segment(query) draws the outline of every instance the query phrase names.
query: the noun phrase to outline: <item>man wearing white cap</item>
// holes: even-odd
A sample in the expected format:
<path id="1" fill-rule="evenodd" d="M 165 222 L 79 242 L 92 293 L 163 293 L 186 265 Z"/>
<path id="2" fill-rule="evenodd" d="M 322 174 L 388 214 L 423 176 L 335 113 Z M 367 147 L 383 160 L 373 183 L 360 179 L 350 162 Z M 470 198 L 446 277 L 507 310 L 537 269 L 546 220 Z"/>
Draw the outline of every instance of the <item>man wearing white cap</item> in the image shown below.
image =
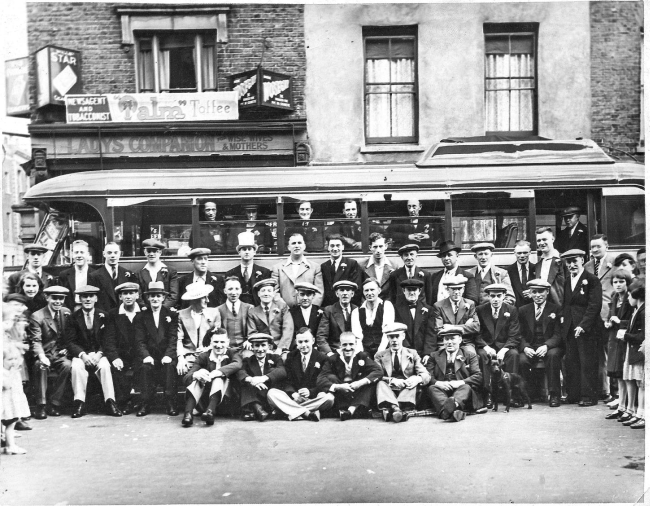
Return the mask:
<path id="1" fill-rule="evenodd" d="M 162 242 L 156 239 L 147 239 L 142 242 L 142 246 L 147 258 L 147 263 L 138 274 L 141 293 L 147 289 L 150 282 L 155 281 L 163 281 L 167 294 L 164 304 L 165 307 L 171 308 L 175 306 L 178 299 L 179 294 L 178 275 L 176 270 L 163 263 L 160 259 L 165 246 Z"/>
<path id="2" fill-rule="evenodd" d="M 260 299 L 260 304 L 249 311 L 247 320 L 248 336 L 258 333 L 262 333 L 270 335 L 273 340 L 271 344 L 275 347 L 274 353 L 281 354 L 288 351 L 292 343 L 294 332 L 294 327 L 292 318 L 289 312 L 289 307 L 281 300 L 275 298 L 277 283 L 273 278 L 258 281 L 254 286 L 254 290 L 256 290 Z"/>
<path id="3" fill-rule="evenodd" d="M 240 257 L 240 264 L 225 273 L 225 277 L 235 277 L 240 280 L 241 292 L 240 301 L 254 306 L 259 305 L 259 299 L 256 292 L 253 287 L 257 282 L 271 277 L 271 270 L 267 268 L 255 263 L 255 255 L 258 250 L 258 246 L 255 236 L 250 232 L 243 232 L 238 235 L 238 243 L 235 248 Z"/>
<path id="4" fill-rule="evenodd" d="M 181 296 L 186 292 L 187 286 L 193 283 L 207 284 L 212 286 L 213 290 L 208 296 L 208 307 L 217 307 L 225 301 L 224 288 L 224 280 L 222 276 L 211 273 L 208 268 L 208 263 L 210 251 L 208 248 L 194 248 L 187 255 L 193 265 L 193 271 L 179 278 L 179 293 Z M 177 308 L 184 309 L 189 306 L 189 301 L 181 299 L 178 301 Z"/>
<path id="5" fill-rule="evenodd" d="M 492 264 L 492 258 L 495 247 L 492 243 L 479 243 L 470 248 L 478 262 L 477 267 L 473 267 L 468 271 L 472 277 L 472 281 L 476 284 L 476 289 L 479 299 L 478 305 L 488 303 L 491 299 L 486 291 L 486 287 L 492 284 L 501 284 L 505 286 L 507 291 L 507 295 L 514 298 L 514 293 L 511 282 L 507 271 Z"/>
<path id="6" fill-rule="evenodd" d="M 46 288 L 55 282 L 54 277 L 48 274 L 43 271 L 43 264 L 45 260 L 45 254 L 51 250 L 39 244 L 28 244 L 22 247 L 27 258 L 27 262 L 26 269 L 11 274 L 8 279 L 8 293 L 15 293 L 19 281 L 22 275 L 27 272 L 37 275 L 43 283 L 43 288 Z"/>

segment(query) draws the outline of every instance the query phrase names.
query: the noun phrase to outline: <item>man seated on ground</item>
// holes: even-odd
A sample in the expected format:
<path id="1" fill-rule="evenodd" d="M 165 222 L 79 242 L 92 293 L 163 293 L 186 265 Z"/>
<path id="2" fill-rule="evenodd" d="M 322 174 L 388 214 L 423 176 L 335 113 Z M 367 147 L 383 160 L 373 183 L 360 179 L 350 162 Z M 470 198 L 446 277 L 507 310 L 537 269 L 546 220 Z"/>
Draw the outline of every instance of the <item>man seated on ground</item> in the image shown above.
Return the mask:
<path id="1" fill-rule="evenodd" d="M 268 355 L 269 349 L 273 340 L 272 336 L 262 333 L 250 334 L 248 339 L 252 346 L 254 355 L 250 356 L 243 360 L 242 366 L 236 375 L 241 387 L 240 396 L 243 421 L 249 421 L 255 419 L 261 422 L 267 419 L 271 410 L 267 397 L 269 389 L 274 388 L 281 389 L 286 378 L 287 374 L 282 358 L 278 355 Z"/>
<path id="2" fill-rule="evenodd" d="M 329 410 L 334 404 L 334 397 L 333 393 L 319 392 L 317 384 L 318 376 L 324 365 L 328 361 L 328 357 L 314 348 L 314 336 L 307 327 L 302 327 L 298 332 L 296 338 L 297 348 L 289 353 L 284 364 L 287 373 L 287 377 L 284 389 L 272 388 L 268 391 L 267 397 L 271 407 L 284 413 L 289 420 L 306 419 L 318 422 L 320 418 L 320 410 Z"/>
<path id="3" fill-rule="evenodd" d="M 436 350 L 435 313 L 433 307 L 427 304 L 420 295 L 425 285 L 421 279 L 412 278 L 401 281 L 400 286 L 405 296 L 395 304 L 395 321 L 404 324 L 406 328 L 404 346 L 413 349 L 422 357 L 423 365 L 428 360 L 429 354 Z M 380 350 L 384 349 L 380 345 Z"/>
<path id="4" fill-rule="evenodd" d="M 387 337 L 389 344 L 389 348 L 376 354 L 375 359 L 382 369 L 382 378 L 376 385 L 377 404 L 386 422 L 392 420 L 397 423 L 408 420 L 409 416 L 406 412 L 415 408 L 417 397 L 417 384 L 425 385 L 429 383 L 430 377 L 417 352 L 402 346 L 405 337 L 406 325 L 399 323 L 391 323 L 384 328 L 384 333 Z"/>
<path id="5" fill-rule="evenodd" d="M 294 324 L 294 342 L 297 331 L 303 327 L 308 327 L 312 336 L 316 336 L 319 325 L 323 312 L 319 306 L 312 304 L 316 294 L 320 292 L 317 286 L 306 282 L 296 283 L 296 296 L 297 304 L 290 309 L 290 313 Z"/>
<path id="6" fill-rule="evenodd" d="M 261 333 L 270 335 L 273 340 L 272 345 L 275 353 L 281 355 L 289 350 L 292 343 L 294 331 L 293 321 L 289 312 L 289 308 L 282 300 L 275 297 L 276 293 L 277 281 L 272 278 L 261 280 L 255 284 L 254 289 L 257 293 L 261 304 L 248 311 L 247 326 L 249 336 L 256 333 Z"/>
<path id="7" fill-rule="evenodd" d="M 226 277 L 225 284 L 225 293 L 227 298 L 226 302 L 218 307 L 221 321 L 221 326 L 226 330 L 230 340 L 230 347 L 240 352 L 243 358 L 252 354 L 250 344 L 246 339 L 248 335 L 248 314 L 253 309 L 252 305 L 240 300 L 240 296 L 242 292 L 240 281 L 237 277 Z"/>
<path id="8" fill-rule="evenodd" d="M 343 332 L 351 332 L 352 328 L 352 311 L 358 307 L 351 303 L 352 298 L 358 287 L 354 282 L 342 280 L 334 284 L 335 292 L 339 300 L 334 304 L 329 306 L 324 309 L 324 313 L 319 324 L 317 335 L 317 344 L 319 351 L 325 353 L 329 356 L 334 355 L 340 346 L 340 337 Z"/>
<path id="9" fill-rule="evenodd" d="M 371 403 L 374 386 L 382 377 L 382 369 L 365 351 L 357 352 L 356 336 L 350 331 L 341 333 L 338 356 L 334 355 L 326 362 L 318 378 L 318 387 L 322 391 L 334 394 L 339 411 L 341 421 L 349 420 L 354 416 L 358 417 L 366 413 Z"/>
<path id="10" fill-rule="evenodd" d="M 443 281 L 450 296 L 434 304 L 434 311 L 435 331 L 438 336 L 436 349 L 440 349 L 444 344 L 439 334 L 442 331 L 447 331 L 452 329 L 460 330 L 463 338 L 461 348 L 470 347 L 476 354 L 475 344 L 475 340 L 480 329 L 479 319 L 476 313 L 474 302 L 463 297 L 468 280 L 463 275 L 458 275 L 447 279 Z"/>
<path id="11" fill-rule="evenodd" d="M 431 384 L 427 389 L 427 393 L 440 419 L 447 420 L 460 421 L 464 419 L 467 411 L 485 412 L 481 398 L 476 391 L 482 386 L 482 375 L 480 370 L 478 357 L 471 349 L 461 350 L 462 334 L 460 330 L 451 329 L 442 332 L 443 348 L 433 353 L 427 365 L 427 369 L 431 377 Z"/>
<path id="12" fill-rule="evenodd" d="M 214 414 L 218 405 L 227 397 L 233 394 L 229 379 L 239 372 L 242 367 L 242 359 L 238 352 L 232 348 L 228 348 L 230 340 L 225 329 L 215 328 L 210 337 L 210 349 L 199 354 L 194 363 L 183 379 L 186 389 L 186 401 L 182 423 L 183 428 L 193 425 L 193 411 L 199 404 L 199 409 L 203 412 L 201 419 L 209 426 L 214 425 Z"/>

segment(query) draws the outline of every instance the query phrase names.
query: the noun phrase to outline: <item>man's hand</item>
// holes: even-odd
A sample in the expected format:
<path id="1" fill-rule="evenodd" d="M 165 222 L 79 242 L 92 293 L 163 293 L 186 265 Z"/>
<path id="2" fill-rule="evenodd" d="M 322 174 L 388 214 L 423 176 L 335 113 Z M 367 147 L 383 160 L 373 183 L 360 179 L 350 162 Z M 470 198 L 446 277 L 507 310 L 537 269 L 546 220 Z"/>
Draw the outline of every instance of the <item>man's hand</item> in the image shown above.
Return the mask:
<path id="1" fill-rule="evenodd" d="M 224 376 L 223 372 L 218 369 L 215 369 L 215 370 L 209 373 L 210 380 L 211 379 L 222 377 Z"/>
<path id="2" fill-rule="evenodd" d="M 193 373 L 193 379 L 203 383 L 210 381 L 210 373 L 205 369 L 200 369 L 200 370 Z"/>
<path id="3" fill-rule="evenodd" d="M 172 363 L 172 358 L 168 356 L 164 356 L 161 360 L 162 365 L 163 364 L 167 364 Z"/>
<path id="4" fill-rule="evenodd" d="M 300 388 L 297 393 L 302 397 L 306 399 L 308 399 L 310 395 L 310 393 L 309 389 L 305 388 Z"/>
<path id="5" fill-rule="evenodd" d="M 524 297 L 525 298 L 531 298 L 530 289 L 527 289 L 523 291 L 522 294 Z"/>
<path id="6" fill-rule="evenodd" d="M 144 359 L 143 360 L 143 364 L 149 364 L 154 365 L 154 359 L 150 356 L 149 356 Z"/>
<path id="7" fill-rule="evenodd" d="M 523 351 L 524 351 L 524 353 L 528 358 L 532 358 L 536 356 L 536 352 L 531 348 L 529 347 L 525 347 Z"/>
<path id="8" fill-rule="evenodd" d="M 616 334 L 616 339 L 623 340 L 626 332 L 625 329 L 619 329 Z"/>
<path id="9" fill-rule="evenodd" d="M 465 384 L 466 383 L 462 380 L 454 380 L 448 383 L 451 385 L 452 389 L 456 389 L 459 388 Z"/>
<path id="10" fill-rule="evenodd" d="M 402 389 L 406 387 L 406 381 L 403 379 L 394 378 L 391 382 L 391 385 L 396 387 L 400 389 Z"/>
<path id="11" fill-rule="evenodd" d="M 543 345 L 539 347 L 538 347 L 536 351 L 536 355 L 541 358 L 545 356 L 547 356 L 546 355 L 548 351 L 548 347 L 547 345 Z"/>
<path id="12" fill-rule="evenodd" d="M 58 352 L 59 356 L 63 356 L 67 355 L 67 349 L 63 349 Z"/>
<path id="13" fill-rule="evenodd" d="M 441 331 L 445 332 L 450 331 L 455 329 L 457 327 L 454 325 L 445 323 L 441 328 Z"/>
<path id="14" fill-rule="evenodd" d="M 44 355 L 39 355 L 39 359 L 42 365 L 41 367 L 44 368 L 49 367 L 51 364 L 48 358 Z"/>
<path id="15" fill-rule="evenodd" d="M 244 350 L 248 350 L 248 351 L 252 350 L 252 346 L 248 340 L 244 340 L 242 344 L 242 349 Z"/>
<path id="16" fill-rule="evenodd" d="M 585 332 L 582 328 L 578 326 L 578 327 L 575 328 L 575 338 L 577 338 Z"/>
<path id="17" fill-rule="evenodd" d="M 113 368 L 114 366 L 116 370 L 120 371 L 122 370 L 124 366 L 123 362 L 119 357 L 112 362 Z"/>
<path id="18" fill-rule="evenodd" d="M 430 356 L 429 355 L 425 355 L 422 359 L 421 361 L 423 365 L 426 365 L 428 362 L 430 358 Z"/>
<path id="19" fill-rule="evenodd" d="M 90 355 L 86 353 L 83 353 L 79 358 L 83 361 L 85 365 L 89 367 L 94 365 L 94 363 Z"/>
<path id="20" fill-rule="evenodd" d="M 186 360 L 184 356 L 180 356 L 178 357 L 177 368 L 177 373 L 180 374 L 185 374 L 189 369 L 189 367 Z"/>
<path id="21" fill-rule="evenodd" d="M 420 376 L 411 376 L 405 380 L 405 388 L 410 389 L 414 388 L 415 387 L 420 383 L 421 383 L 422 379 Z"/>
<path id="22" fill-rule="evenodd" d="M 487 345 L 484 348 L 485 351 L 488 355 L 493 357 L 496 356 L 496 351 L 491 347 Z"/>
<path id="23" fill-rule="evenodd" d="M 352 385 L 347 383 L 343 383 L 341 384 L 335 384 L 334 387 L 335 391 L 353 392 L 355 390 L 350 386 Z"/>
<path id="24" fill-rule="evenodd" d="M 499 361 L 503 361 L 503 360 L 505 356 L 509 349 L 504 347 L 498 352 L 496 356 Z"/>
<path id="25" fill-rule="evenodd" d="M 449 391 L 453 390 L 453 388 L 450 382 L 446 381 L 437 381 L 434 385 L 441 389 L 445 391 Z"/>

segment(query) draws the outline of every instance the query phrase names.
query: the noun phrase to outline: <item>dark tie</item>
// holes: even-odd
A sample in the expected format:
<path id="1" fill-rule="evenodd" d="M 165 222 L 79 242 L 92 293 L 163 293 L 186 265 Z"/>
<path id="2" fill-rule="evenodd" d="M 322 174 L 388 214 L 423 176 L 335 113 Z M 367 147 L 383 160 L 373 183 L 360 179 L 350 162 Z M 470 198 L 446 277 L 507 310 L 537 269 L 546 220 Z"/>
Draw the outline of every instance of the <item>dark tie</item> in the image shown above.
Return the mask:
<path id="1" fill-rule="evenodd" d="M 331 274 L 331 279 L 334 280 L 336 273 L 336 265 L 334 261 L 333 260 L 331 266 L 330 270 Z"/>
<path id="2" fill-rule="evenodd" d="M 307 356 L 305 355 L 303 355 L 302 358 L 302 371 L 305 372 L 308 364 L 307 360 Z"/>
<path id="3" fill-rule="evenodd" d="M 344 319 L 347 323 L 348 317 L 348 309 L 347 307 L 343 307 L 343 313 Z"/>
<path id="4" fill-rule="evenodd" d="M 63 323 L 61 317 L 61 311 L 59 310 L 60 311 L 56 311 L 55 318 L 55 323 L 57 328 L 57 332 L 60 337 L 63 333 Z"/>
<path id="5" fill-rule="evenodd" d="M 113 280 L 116 281 L 117 279 L 117 268 L 116 266 L 112 266 L 112 271 L 113 269 L 112 276 Z"/>
<path id="6" fill-rule="evenodd" d="M 269 312 L 270 310 L 268 306 L 264 306 L 263 308 L 267 319 L 268 322 L 269 320 Z"/>
<path id="7" fill-rule="evenodd" d="M 598 276 L 601 259 L 597 258 L 595 258 L 594 265 L 594 273 L 597 277 Z"/>
<path id="8" fill-rule="evenodd" d="M 401 375 L 402 371 L 400 365 L 397 352 L 393 352 L 393 376 Z"/>
<path id="9" fill-rule="evenodd" d="M 237 317 L 237 314 L 234 303 L 232 306 L 232 313 L 234 317 Z"/>
<path id="10" fill-rule="evenodd" d="M 521 274 L 521 283 L 524 288 L 526 286 L 527 278 L 527 272 L 526 265 L 524 264 L 522 265 Z"/>

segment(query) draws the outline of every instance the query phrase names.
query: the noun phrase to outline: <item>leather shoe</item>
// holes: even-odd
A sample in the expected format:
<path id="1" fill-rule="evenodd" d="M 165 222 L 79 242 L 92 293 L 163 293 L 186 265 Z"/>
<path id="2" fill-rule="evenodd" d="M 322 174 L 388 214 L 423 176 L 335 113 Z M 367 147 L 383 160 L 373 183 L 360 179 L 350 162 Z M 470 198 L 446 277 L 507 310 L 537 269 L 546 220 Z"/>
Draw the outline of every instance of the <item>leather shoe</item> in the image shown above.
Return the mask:
<path id="1" fill-rule="evenodd" d="M 474 412 L 477 414 L 486 414 L 488 410 L 487 411 L 487 407 L 481 407 Z"/>
<path id="2" fill-rule="evenodd" d="M 404 413 L 399 409 L 395 409 L 392 414 L 392 420 L 396 423 L 402 422 L 404 419 Z"/>
<path id="3" fill-rule="evenodd" d="M 51 405 L 47 411 L 47 414 L 50 416 L 57 417 L 61 416 L 61 413 L 58 407 L 54 405 Z"/>
<path id="4" fill-rule="evenodd" d="M 246 413 L 242 413 L 241 418 L 244 421 L 251 421 L 255 419 L 255 415 L 251 412 L 244 412 Z"/>
<path id="5" fill-rule="evenodd" d="M 614 397 L 609 394 L 605 395 L 601 395 L 600 398 L 600 399 L 603 403 L 607 403 L 612 401 L 613 399 L 614 401 Z"/>
<path id="6" fill-rule="evenodd" d="M 385 408 L 383 409 L 382 410 L 382 418 L 385 420 L 383 421 L 389 422 L 391 419 L 392 418 L 390 409 Z"/>
<path id="7" fill-rule="evenodd" d="M 72 418 L 79 418 L 85 415 L 85 402 L 77 400 L 75 403 L 74 409 L 72 414 Z"/>
<path id="8" fill-rule="evenodd" d="M 212 426 L 214 423 L 214 415 L 211 409 L 207 409 L 201 416 L 201 419 L 205 422 L 207 426 Z"/>
<path id="9" fill-rule="evenodd" d="M 120 417 L 122 416 L 122 413 L 118 407 L 113 399 L 108 399 L 105 404 L 106 404 L 106 411 L 109 416 Z"/>
<path id="10" fill-rule="evenodd" d="M 559 407 L 561 403 L 560 402 L 560 398 L 556 395 L 552 395 L 550 398 L 549 402 L 549 406 L 552 407 Z"/>
<path id="11" fill-rule="evenodd" d="M 25 420 L 21 419 L 19 419 L 15 424 L 14 428 L 15 430 L 24 431 L 32 430 L 32 428 Z"/>
<path id="12" fill-rule="evenodd" d="M 189 427 L 193 425 L 193 416 L 191 412 L 185 412 L 181 423 L 183 427 Z"/>
<path id="13" fill-rule="evenodd" d="M 458 409 L 453 412 L 452 417 L 454 421 L 459 422 L 465 419 L 467 414 L 463 411 L 459 409 Z"/>
<path id="14" fill-rule="evenodd" d="M 643 419 L 639 419 L 636 423 L 630 426 L 630 428 L 635 429 L 644 429 L 645 427 L 645 420 Z"/>
<path id="15" fill-rule="evenodd" d="M 447 398 L 444 404 L 440 413 L 440 418 L 444 420 L 448 420 L 456 409 L 456 404 L 454 399 L 450 397 L 451 398 Z"/>
<path id="16" fill-rule="evenodd" d="M 46 407 L 44 404 L 39 404 L 36 408 L 34 412 L 34 418 L 40 420 L 45 419 L 47 418 Z"/>
<path id="17" fill-rule="evenodd" d="M 630 426 L 639 421 L 640 419 L 639 417 L 634 416 L 628 420 L 624 422 L 622 422 L 622 425 L 626 426 Z"/>
<path id="18" fill-rule="evenodd" d="M 346 410 L 340 410 L 340 417 L 341 421 L 346 421 L 351 419 L 352 415 L 352 414 L 349 410 L 345 409 Z"/>
<path id="19" fill-rule="evenodd" d="M 150 412 L 150 408 L 148 404 L 143 404 L 137 412 L 136 411 L 136 416 L 138 417 L 142 417 L 148 415 Z"/>
<path id="20" fill-rule="evenodd" d="M 623 422 L 627 421 L 632 418 L 632 415 L 626 412 L 625 413 L 618 417 L 617 421 L 619 422 Z"/>
<path id="21" fill-rule="evenodd" d="M 171 400 L 167 400 L 166 403 L 166 411 L 167 415 L 172 416 L 177 416 L 178 412 L 173 401 Z"/>
<path id="22" fill-rule="evenodd" d="M 260 404 L 255 403 L 253 406 L 253 410 L 255 418 L 259 421 L 261 422 L 265 421 L 268 417 L 269 413 L 264 410 Z"/>
<path id="23" fill-rule="evenodd" d="M 488 394 L 486 399 L 485 406 L 488 410 L 493 408 L 493 401 L 491 395 L 492 394 Z"/>
<path id="24" fill-rule="evenodd" d="M 604 419 L 616 419 L 624 414 L 624 412 L 618 411 L 610 413 L 604 417 L 606 418 Z"/>
<path id="25" fill-rule="evenodd" d="M 127 401 L 127 402 L 120 406 L 119 408 L 123 415 L 127 415 L 133 412 L 135 410 L 131 401 Z"/>

